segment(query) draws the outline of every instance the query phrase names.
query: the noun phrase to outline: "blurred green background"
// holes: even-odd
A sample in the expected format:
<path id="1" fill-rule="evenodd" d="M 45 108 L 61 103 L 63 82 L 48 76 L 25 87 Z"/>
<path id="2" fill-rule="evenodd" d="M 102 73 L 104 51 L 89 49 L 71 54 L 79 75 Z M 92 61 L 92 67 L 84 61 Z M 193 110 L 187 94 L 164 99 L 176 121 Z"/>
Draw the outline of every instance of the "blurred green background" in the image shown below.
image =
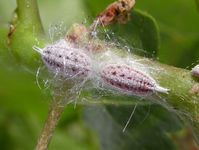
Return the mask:
<path id="1" fill-rule="evenodd" d="M 25 150 L 34 149 L 38 136 L 41 130 L 47 115 L 50 98 L 47 93 L 41 91 L 36 84 L 35 75 L 18 69 L 18 66 L 8 64 L 3 61 L 4 57 L 2 51 L 7 51 L 9 54 L 9 49 L 6 48 L 5 39 L 11 18 L 16 6 L 15 0 L 0 0 L 0 47 L 1 51 L 0 60 L 0 150 Z M 136 7 L 137 8 L 152 15 L 156 19 L 160 34 L 160 47 L 158 53 L 158 58 L 160 62 L 184 68 L 188 67 L 190 69 L 192 63 L 197 63 L 199 55 L 199 13 L 196 4 L 194 0 L 170 0 L 166 1 L 154 0 L 137 0 Z M 93 18 L 109 4 L 111 0 L 43 0 L 38 0 L 38 4 L 43 25 L 46 33 L 49 33 L 49 28 L 52 24 L 56 24 L 63 21 L 67 28 L 75 22 L 80 23 Z M 83 110 L 79 105 L 75 110 L 73 106 L 67 106 L 67 107 L 55 133 L 50 148 L 52 150 L 94 150 L 99 148 L 99 142 L 95 134 L 85 124 L 82 116 Z M 193 142 L 192 136 L 190 136 L 189 141 Z M 183 148 L 189 150 L 190 146 Z M 188 135 L 184 131 L 183 134 Z"/>

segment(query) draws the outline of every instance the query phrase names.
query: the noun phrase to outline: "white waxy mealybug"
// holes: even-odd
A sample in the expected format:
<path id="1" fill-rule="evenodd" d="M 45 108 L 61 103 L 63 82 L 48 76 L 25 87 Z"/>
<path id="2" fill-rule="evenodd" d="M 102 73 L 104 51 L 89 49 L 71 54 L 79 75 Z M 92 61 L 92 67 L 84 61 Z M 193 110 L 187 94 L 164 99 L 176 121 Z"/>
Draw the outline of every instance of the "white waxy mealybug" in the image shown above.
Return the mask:
<path id="1" fill-rule="evenodd" d="M 193 76 L 198 77 L 199 77 L 199 65 L 196 65 L 193 69 L 192 67 L 192 71 L 191 71 Z"/>
<path id="2" fill-rule="evenodd" d="M 48 68 L 50 70 L 63 76 L 68 78 L 75 77 L 84 77 L 88 76 L 91 70 L 91 61 L 90 59 L 84 51 L 80 49 L 76 49 L 69 46 L 66 41 L 62 40 L 58 41 L 60 42 L 53 44 L 55 45 L 49 45 L 42 49 L 35 47 L 33 48 L 36 49 L 42 56 L 42 58 L 45 64 Z"/>
<path id="3" fill-rule="evenodd" d="M 133 68 L 127 65 L 113 64 L 109 64 L 103 68 L 100 74 L 104 82 L 113 88 L 123 92 L 127 94 L 139 96 L 149 96 L 155 92 L 166 93 L 168 93 L 169 90 L 165 88 L 159 86 L 155 81 L 155 80 L 145 73 L 139 70 Z"/>

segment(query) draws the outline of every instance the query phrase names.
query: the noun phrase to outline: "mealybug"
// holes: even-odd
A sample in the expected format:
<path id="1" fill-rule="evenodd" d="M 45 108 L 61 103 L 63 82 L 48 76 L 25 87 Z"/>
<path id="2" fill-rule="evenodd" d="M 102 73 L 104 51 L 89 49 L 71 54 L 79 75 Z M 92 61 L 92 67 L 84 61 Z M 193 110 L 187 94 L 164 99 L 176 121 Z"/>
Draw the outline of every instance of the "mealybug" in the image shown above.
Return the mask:
<path id="1" fill-rule="evenodd" d="M 193 69 L 192 67 L 192 71 L 191 71 L 193 76 L 198 77 L 199 77 L 199 65 L 196 65 Z"/>
<path id="2" fill-rule="evenodd" d="M 64 40 L 60 40 L 60 41 L 56 43 L 53 45 L 49 45 L 42 49 L 35 47 L 33 48 L 36 49 L 42 56 L 42 58 L 45 64 L 48 68 L 48 69 L 65 77 L 71 78 L 72 77 L 87 77 L 91 69 L 91 62 L 90 58 L 83 50 L 79 49 L 72 48 L 72 47 L 68 45 L 68 43 Z"/>
<path id="3" fill-rule="evenodd" d="M 169 90 L 165 88 L 159 86 L 155 81 L 155 80 L 145 73 L 139 70 L 133 68 L 127 65 L 119 64 L 109 64 L 103 68 L 100 74 L 104 82 L 113 88 L 123 92 L 127 94 L 139 96 L 148 96 L 154 93 L 154 92 L 167 93 L 168 93 Z"/>

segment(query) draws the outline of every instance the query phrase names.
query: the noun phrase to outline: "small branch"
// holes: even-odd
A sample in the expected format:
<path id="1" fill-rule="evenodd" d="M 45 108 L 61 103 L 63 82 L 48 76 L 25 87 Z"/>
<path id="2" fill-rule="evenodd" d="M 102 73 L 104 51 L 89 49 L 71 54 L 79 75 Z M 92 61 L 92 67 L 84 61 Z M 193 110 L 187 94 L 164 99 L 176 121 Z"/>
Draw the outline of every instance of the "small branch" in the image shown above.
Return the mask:
<path id="1" fill-rule="evenodd" d="M 128 22 L 130 18 L 130 12 L 133 8 L 135 4 L 135 0 L 118 0 L 118 1 L 111 4 L 101 13 L 97 16 L 96 20 L 100 19 L 99 20 L 102 25 L 107 25 L 111 24 L 118 23 L 124 24 Z"/>
<path id="2" fill-rule="evenodd" d="M 52 137 L 56 127 L 60 119 L 65 107 L 63 106 L 62 101 L 58 100 L 55 100 L 52 104 L 49 112 L 48 117 L 45 123 L 44 127 L 42 131 L 42 133 L 38 141 L 36 148 L 36 150 L 47 150 Z"/>
<path id="3" fill-rule="evenodd" d="M 133 8 L 135 4 L 135 0 L 119 0 L 115 2 L 114 2 L 108 6 L 105 10 L 98 15 L 91 26 L 91 30 L 94 31 L 95 31 L 95 28 L 99 25 L 106 26 L 111 24 L 120 23 L 118 24 L 123 24 L 127 23 L 130 19 L 130 13 Z"/>

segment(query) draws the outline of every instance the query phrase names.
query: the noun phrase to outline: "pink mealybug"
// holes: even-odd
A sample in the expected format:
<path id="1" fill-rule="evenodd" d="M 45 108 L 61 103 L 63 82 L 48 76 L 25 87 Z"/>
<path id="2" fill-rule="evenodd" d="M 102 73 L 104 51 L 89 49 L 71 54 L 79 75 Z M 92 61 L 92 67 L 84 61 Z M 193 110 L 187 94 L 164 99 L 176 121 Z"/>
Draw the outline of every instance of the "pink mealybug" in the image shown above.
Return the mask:
<path id="1" fill-rule="evenodd" d="M 51 45 L 48 45 L 43 49 L 36 47 L 33 48 L 40 53 L 44 62 L 48 69 L 55 73 L 59 73 L 58 74 L 68 78 L 77 77 L 84 77 L 88 76 L 91 70 L 91 62 L 90 58 L 83 50 L 74 48 L 70 46 L 71 45 L 64 40 L 60 40 L 60 41 L 56 43 Z"/>
<path id="2" fill-rule="evenodd" d="M 193 76 L 198 77 L 199 77 L 199 65 L 196 65 L 193 69 L 192 67 L 192 71 L 191 71 Z"/>
<path id="3" fill-rule="evenodd" d="M 115 89 L 123 92 L 127 94 L 138 96 L 149 96 L 153 94 L 154 92 L 167 93 L 168 93 L 169 90 L 165 88 L 161 87 L 157 84 L 155 80 L 145 73 L 141 71 L 127 65 L 121 64 L 109 64 L 103 68 L 100 74 L 104 82 L 110 86 Z"/>

